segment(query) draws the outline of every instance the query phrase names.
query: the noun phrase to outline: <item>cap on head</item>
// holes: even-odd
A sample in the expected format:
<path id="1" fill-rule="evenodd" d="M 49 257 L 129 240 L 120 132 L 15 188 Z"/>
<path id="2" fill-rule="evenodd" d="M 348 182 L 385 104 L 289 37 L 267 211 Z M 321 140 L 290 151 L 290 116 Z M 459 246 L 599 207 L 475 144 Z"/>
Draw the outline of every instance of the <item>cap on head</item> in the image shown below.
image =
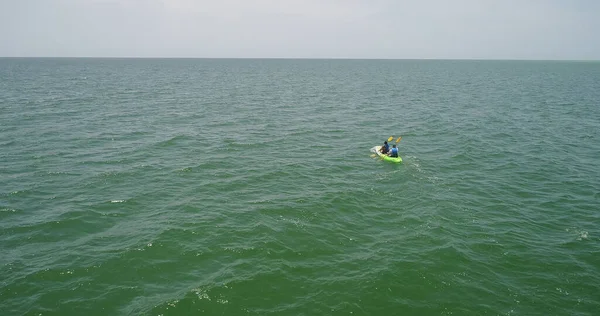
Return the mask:
<path id="1" fill-rule="evenodd" d="M 389 142 L 385 141 L 384 140 L 384 144 L 387 144 Z"/>
<path id="2" fill-rule="evenodd" d="M 396 148 L 396 145 L 394 143 L 393 148 Z"/>

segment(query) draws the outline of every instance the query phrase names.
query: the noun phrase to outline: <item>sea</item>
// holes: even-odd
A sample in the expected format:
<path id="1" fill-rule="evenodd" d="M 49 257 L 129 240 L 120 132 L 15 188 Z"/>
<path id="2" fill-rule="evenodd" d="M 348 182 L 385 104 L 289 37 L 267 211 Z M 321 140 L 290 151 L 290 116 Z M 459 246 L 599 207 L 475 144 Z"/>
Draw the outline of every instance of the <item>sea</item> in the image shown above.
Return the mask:
<path id="1" fill-rule="evenodd" d="M 1 58 L 0 63 L 0 315 L 353 315 L 600 315 L 600 62 L 580 61 L 231 59 Z M 399 148 L 403 163 L 384 162 L 370 151 L 390 138 Z"/>

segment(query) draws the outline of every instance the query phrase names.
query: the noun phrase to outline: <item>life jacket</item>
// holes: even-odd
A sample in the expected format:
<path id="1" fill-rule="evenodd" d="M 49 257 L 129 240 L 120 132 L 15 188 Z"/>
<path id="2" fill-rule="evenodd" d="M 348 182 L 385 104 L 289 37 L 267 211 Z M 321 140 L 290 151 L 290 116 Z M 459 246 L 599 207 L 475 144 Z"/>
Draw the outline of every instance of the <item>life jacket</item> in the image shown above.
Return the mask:
<path id="1" fill-rule="evenodd" d="M 390 156 L 393 157 L 398 157 L 398 148 L 393 148 L 392 147 Z"/>

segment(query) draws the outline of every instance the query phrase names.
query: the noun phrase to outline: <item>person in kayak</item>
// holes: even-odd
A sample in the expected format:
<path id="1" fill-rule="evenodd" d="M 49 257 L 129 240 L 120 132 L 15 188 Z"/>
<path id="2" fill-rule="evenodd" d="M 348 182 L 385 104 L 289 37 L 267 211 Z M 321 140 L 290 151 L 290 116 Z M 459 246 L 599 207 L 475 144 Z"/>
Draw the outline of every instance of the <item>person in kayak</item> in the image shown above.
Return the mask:
<path id="1" fill-rule="evenodd" d="M 383 154 L 388 154 L 389 150 L 389 146 L 387 141 L 384 141 L 384 145 L 381 147 L 380 152 Z"/>
<path id="2" fill-rule="evenodd" d="M 389 154 L 388 155 L 389 157 L 393 157 L 397 158 L 399 156 L 398 153 L 398 149 L 395 144 L 394 144 Z"/>

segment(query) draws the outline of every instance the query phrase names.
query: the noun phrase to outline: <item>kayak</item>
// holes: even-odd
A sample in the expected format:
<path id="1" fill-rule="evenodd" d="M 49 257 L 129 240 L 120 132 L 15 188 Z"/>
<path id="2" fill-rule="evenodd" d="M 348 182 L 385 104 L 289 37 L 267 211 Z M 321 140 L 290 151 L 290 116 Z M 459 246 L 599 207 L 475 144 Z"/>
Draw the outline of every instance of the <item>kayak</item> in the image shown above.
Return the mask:
<path id="1" fill-rule="evenodd" d="M 383 154 L 380 152 L 381 146 L 376 146 L 375 149 L 376 154 L 381 158 L 384 160 L 396 163 L 400 163 L 402 162 L 402 158 L 400 157 L 390 157 L 385 154 Z"/>

